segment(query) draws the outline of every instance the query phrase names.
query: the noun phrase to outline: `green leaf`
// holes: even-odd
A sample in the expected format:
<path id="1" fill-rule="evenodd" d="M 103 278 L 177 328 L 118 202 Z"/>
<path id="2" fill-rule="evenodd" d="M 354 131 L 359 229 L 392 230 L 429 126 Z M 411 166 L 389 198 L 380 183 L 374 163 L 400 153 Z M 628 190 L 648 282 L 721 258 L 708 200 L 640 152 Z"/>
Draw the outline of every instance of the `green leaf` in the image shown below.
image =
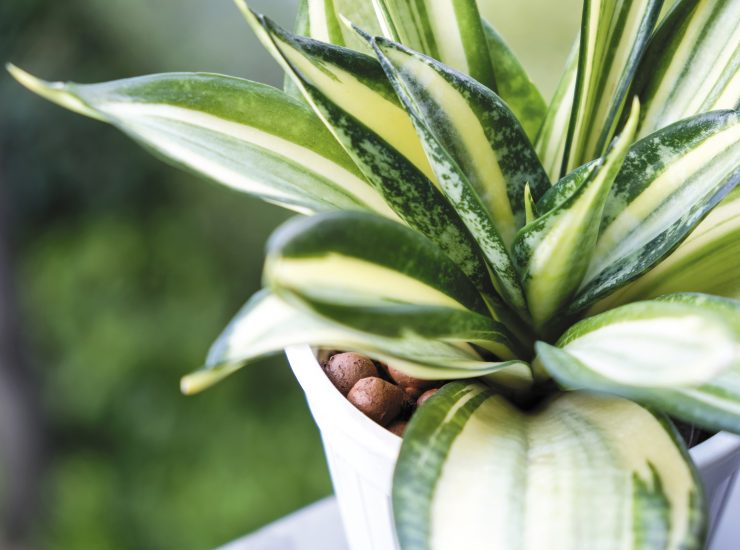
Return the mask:
<path id="1" fill-rule="evenodd" d="M 684 291 L 714 294 L 730 298 L 740 299 L 740 188 L 735 188 L 693 231 L 688 237 L 674 252 L 652 269 L 633 282 L 597 303 L 590 309 L 590 313 L 597 313 L 624 303 L 644 299 L 652 298 L 665 294 Z"/>
<path id="2" fill-rule="evenodd" d="M 548 108 L 534 143 L 535 149 L 551 181 L 556 182 L 561 178 L 564 159 L 565 148 L 571 116 L 576 83 L 578 64 L 578 42 L 576 42 L 570 52 L 558 85 Z"/>
<path id="3" fill-rule="evenodd" d="M 294 34 L 302 36 L 311 36 L 308 12 L 308 0 L 299 0 L 294 25 Z M 288 74 L 284 74 L 283 79 L 283 91 L 290 96 L 300 101 L 304 101 L 303 96 L 301 92 Z"/>
<path id="4" fill-rule="evenodd" d="M 414 50 L 427 55 L 471 77 L 492 90 L 496 90 L 496 83 L 482 22 L 475 0 L 373 0 L 383 33 L 386 38 L 401 43 Z"/>
<path id="5" fill-rule="evenodd" d="M 228 186 L 300 212 L 341 209 L 370 210 L 398 219 L 378 193 L 368 184 L 349 158 L 309 108 L 271 87 L 241 79 L 205 73 L 176 73 L 155 75 L 90 85 L 44 82 L 10 65 L 8 70 L 23 85 L 45 98 L 71 110 L 112 124 L 167 161 Z"/>
<path id="6" fill-rule="evenodd" d="M 708 111 L 726 109 L 737 109 L 740 103 L 740 3 L 734 0 L 680 0 L 666 17 L 652 38 L 636 75 L 633 90 L 640 98 L 643 108 L 638 135 L 642 137 L 679 120 Z"/>
<path id="7" fill-rule="evenodd" d="M 385 69 L 417 127 L 422 122 L 463 172 L 492 218 L 499 234 L 509 247 L 516 231 L 524 225 L 524 187 L 528 182 L 536 200 L 549 189 L 548 179 L 520 124 L 510 109 L 497 95 L 461 73 L 452 70 L 438 62 L 384 39 L 375 39 L 376 51 L 381 58 Z M 443 177 L 438 173 L 438 181 L 444 186 Z"/>
<path id="8" fill-rule="evenodd" d="M 267 19 L 246 9 L 245 15 L 252 26 L 256 27 L 296 81 L 306 98 L 370 181 L 405 222 L 434 241 L 459 265 L 483 294 L 495 296 L 485 261 L 477 245 L 459 217 L 430 178 L 434 177 L 411 121 L 401 105 L 377 60 L 363 54 L 291 35 Z"/>
<path id="9" fill-rule="evenodd" d="M 561 548 L 670 548 L 701 549 L 707 524 L 700 481 L 678 436 L 666 420 L 630 401 L 575 392 L 561 395 L 533 411 L 523 412 L 483 385 L 458 382 L 445 385 L 414 414 L 406 430 L 394 476 L 393 505 L 396 527 L 402 550 L 551 548 L 554 543 Z"/>
<path id="10" fill-rule="evenodd" d="M 563 334 L 556 345 L 575 359 L 574 365 L 622 385 L 649 388 L 666 388 L 701 384 L 709 381 L 732 366 L 737 359 L 736 336 L 731 325 L 714 309 L 691 303 L 676 303 L 664 301 L 645 301 L 626 305 L 578 322 Z M 547 353 L 540 355 L 546 370 L 550 370 Z M 538 343 L 538 352 L 548 348 L 546 344 Z"/>
<path id="11" fill-rule="evenodd" d="M 524 129 L 530 140 L 534 141 L 546 115 L 547 106 L 541 94 L 513 52 L 492 25 L 482 19 L 484 32 L 492 65 L 496 86 L 493 90 L 500 96 L 512 111 Z"/>
<path id="12" fill-rule="evenodd" d="M 378 360 L 390 363 L 407 374 L 426 379 L 467 378 L 493 373 L 510 367 L 521 368 L 522 363 L 516 361 L 501 363 L 485 361 L 469 347 L 463 347 L 409 335 L 398 338 L 384 337 L 353 329 L 320 316 L 263 290 L 251 298 L 214 343 L 203 368 L 182 378 L 181 387 L 184 394 L 192 394 L 202 391 L 256 359 L 279 351 L 288 346 L 302 344 L 362 352 Z"/>
<path id="13" fill-rule="evenodd" d="M 549 199 L 557 204 L 539 218 L 522 229 L 517 236 L 513 247 L 514 259 L 519 269 L 534 324 L 543 332 L 548 332 L 547 324 L 570 299 L 578 288 L 586 272 L 597 237 L 599 224 L 608 194 L 632 140 L 639 111 L 639 104 L 635 103 L 629 120 L 623 132 L 615 141 L 605 157 L 594 166 L 590 175 L 571 193 L 561 193 L 565 200 Z M 555 187 L 572 188 L 570 182 Z M 579 179 L 583 172 L 577 172 L 571 177 Z"/>
<path id="14" fill-rule="evenodd" d="M 538 343 L 537 348 L 540 358 L 546 365 L 549 372 L 561 383 L 574 388 L 583 388 L 622 396 L 657 408 L 677 418 L 703 427 L 709 430 L 725 430 L 740 434 L 740 364 L 737 345 L 740 340 L 740 301 L 721 298 L 703 294 L 684 293 L 665 296 L 652 303 L 693 308 L 722 320 L 730 334 L 735 350 L 734 361 L 728 369 L 704 383 L 688 385 L 646 387 L 624 383 L 607 376 L 600 370 L 593 370 L 565 351 Z M 698 372 L 711 367 L 706 366 L 708 353 L 695 358 L 694 369 Z M 683 333 L 679 345 L 685 346 L 688 339 L 696 339 L 693 333 Z M 708 342 L 700 342 L 699 347 L 705 346 Z"/>
<path id="15" fill-rule="evenodd" d="M 561 179 L 546 192 L 537 203 L 537 210 L 543 214 L 548 212 L 559 206 L 573 195 L 581 186 L 584 182 L 590 178 L 596 169 L 600 168 L 602 162 L 599 158 L 577 168 Z"/>
<path id="16" fill-rule="evenodd" d="M 342 25 L 335 10 L 335 0 L 308 0 L 308 19 L 309 37 L 328 43 L 340 46 L 346 46 L 346 42 L 342 29 Z"/>
<path id="17" fill-rule="evenodd" d="M 498 291 L 510 305 L 520 312 L 526 312 L 526 305 L 514 266 L 508 252 L 515 233 L 525 222 L 524 189 L 529 181 L 536 196 L 541 196 L 549 187 L 547 178 L 523 131 L 509 109 L 494 93 L 472 80 L 446 67 L 430 58 L 409 50 L 398 44 L 379 38 L 374 41 L 377 54 L 398 95 L 414 122 L 443 192 L 472 234 L 493 270 Z"/>
<path id="18" fill-rule="evenodd" d="M 380 26 L 371 2 L 364 0 L 302 0 L 307 3 L 306 10 L 306 32 L 296 32 L 295 34 L 309 37 L 324 42 L 353 49 L 359 51 L 369 51 L 369 47 L 365 41 L 357 37 L 353 31 L 341 19 L 346 18 L 372 34 L 376 35 L 380 33 Z"/>
<path id="19" fill-rule="evenodd" d="M 610 2 L 599 0 L 585 0 L 582 18 L 579 60 L 574 100 L 565 153 L 565 173 L 603 154 L 615 132 L 630 85 L 659 13 L 661 1 L 655 0 L 617 0 Z"/>
<path id="20" fill-rule="evenodd" d="M 265 268 L 265 282 L 279 295 L 290 293 L 324 316 L 353 328 L 380 335 L 400 338 L 410 335 L 453 342 L 472 342 L 504 359 L 515 358 L 513 339 L 505 327 L 488 316 L 486 306 L 469 280 L 432 242 L 411 229 L 372 215 L 344 215 L 340 213 L 293 220 L 280 228 L 270 240 Z"/>
<path id="21" fill-rule="evenodd" d="M 719 111 L 697 116 L 674 124 L 641 140 L 632 146 L 614 183 L 605 207 L 599 236 L 589 267 L 577 296 L 570 309 L 577 311 L 639 276 L 670 253 L 717 203 L 740 182 L 740 172 L 737 161 L 740 151 L 740 115 L 733 111 Z"/>

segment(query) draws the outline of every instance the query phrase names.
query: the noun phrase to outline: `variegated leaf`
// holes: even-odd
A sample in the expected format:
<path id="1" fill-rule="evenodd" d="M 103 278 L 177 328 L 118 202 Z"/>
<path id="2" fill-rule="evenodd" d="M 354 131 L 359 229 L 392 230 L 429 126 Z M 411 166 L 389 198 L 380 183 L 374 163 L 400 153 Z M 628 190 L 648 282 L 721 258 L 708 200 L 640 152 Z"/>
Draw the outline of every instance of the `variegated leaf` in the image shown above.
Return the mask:
<path id="1" fill-rule="evenodd" d="M 549 189 L 548 179 L 521 126 L 511 111 L 498 96 L 468 77 L 433 60 L 387 40 L 377 39 L 375 43 L 388 74 L 401 94 L 407 109 L 417 122 L 422 121 L 463 172 L 486 208 L 490 213 L 497 231 L 505 243 L 510 246 L 516 231 L 524 225 L 524 187 L 528 183 L 536 201 Z M 443 185 L 442 178 L 438 173 L 438 181 Z"/>
<path id="2" fill-rule="evenodd" d="M 577 311 L 589 305 L 598 298 L 636 278 L 671 252 L 716 204 L 740 182 L 740 115 L 733 111 L 717 111 L 676 123 L 638 142 L 632 146 L 615 181 L 605 207 L 599 236 L 588 270 L 570 310 Z"/>
<path id="3" fill-rule="evenodd" d="M 282 351 L 284 347 L 300 344 L 310 344 L 324 347 L 362 352 L 380 361 L 388 362 L 409 375 L 427 379 L 468 378 L 492 373 L 510 367 L 521 368 L 522 363 L 515 361 L 501 363 L 485 361 L 469 347 L 463 347 L 409 335 L 393 338 L 375 335 L 339 324 L 282 299 L 266 291 L 262 291 L 251 298 L 214 343 L 203 368 L 184 377 L 180 385 L 184 394 L 192 394 L 204 390 L 257 358 Z"/>
<path id="4" fill-rule="evenodd" d="M 539 343 L 537 347 L 540 359 L 545 363 L 549 372 L 562 383 L 572 388 L 587 388 L 591 390 L 623 396 L 657 408 L 677 418 L 703 427 L 709 430 L 724 430 L 740 433 L 740 345 L 740 301 L 721 298 L 703 294 L 684 293 L 665 296 L 652 303 L 693 308 L 724 322 L 735 348 L 734 360 L 729 368 L 704 382 L 691 385 L 658 385 L 648 387 L 626 383 L 608 376 L 599 369 L 594 370 L 565 351 Z M 678 346 L 692 353 L 696 350 L 686 347 L 687 342 L 696 340 L 695 326 L 672 336 Z M 693 368 L 697 373 L 711 370 L 708 361 L 715 349 L 694 358 Z M 712 341 L 695 342 L 699 349 Z M 662 362 L 666 357 L 659 353 L 654 358 Z M 625 363 L 623 367 L 636 369 L 637 365 Z M 681 357 L 678 363 L 686 361 L 686 357 Z M 647 341 L 651 335 L 645 335 Z"/>
<path id="5" fill-rule="evenodd" d="M 556 345 L 576 360 L 579 367 L 613 381 L 618 384 L 646 388 L 664 388 L 696 385 L 708 382 L 731 367 L 737 358 L 736 333 L 722 316 L 707 308 L 688 303 L 673 303 L 665 301 L 645 301 L 626 305 L 578 322 L 564 333 Z M 545 367 L 550 370 L 547 353 L 539 355 Z M 547 350 L 547 344 L 537 343 L 538 354 L 543 349 Z"/>
<path id="6" fill-rule="evenodd" d="M 455 69 L 471 77 L 493 91 L 497 88 L 482 22 L 475 0 L 373 0 L 383 34 L 386 38 L 403 44 L 414 50 L 430 56 Z"/>
<path id="7" fill-rule="evenodd" d="M 515 358 L 514 339 L 503 325 L 492 320 L 487 314 L 486 306 L 469 280 L 433 243 L 413 230 L 373 215 L 343 215 L 339 214 L 297 219 L 282 226 L 270 240 L 265 268 L 265 282 L 278 294 L 290 293 L 324 316 L 353 328 L 388 337 L 416 336 L 447 341 L 474 343 L 505 359 Z"/>
<path id="8" fill-rule="evenodd" d="M 618 305 L 642 299 L 652 298 L 665 294 L 684 291 L 707 293 L 740 300 L 740 187 L 736 187 L 692 232 L 686 240 L 671 254 L 652 269 L 628 285 L 598 302 L 590 309 L 590 313 L 597 313 Z"/>
<path id="9" fill-rule="evenodd" d="M 702 549 L 706 522 L 703 495 L 698 477 L 676 432 L 666 420 L 627 400 L 575 392 L 558 396 L 538 409 L 524 412 L 481 384 L 454 383 L 445 385 L 416 412 L 406 430 L 394 476 L 393 507 L 399 541 L 402 550 L 495 550 L 559 548 L 607 549 L 640 548 Z"/>
<path id="10" fill-rule="evenodd" d="M 496 85 L 495 91 L 504 101 L 512 111 L 533 143 L 543 122 L 547 111 L 547 106 L 538 88 L 532 81 L 524 68 L 502 37 L 491 24 L 483 19 L 483 28 L 487 43 Z"/>
<path id="11" fill-rule="evenodd" d="M 438 244 L 469 276 L 484 295 L 496 296 L 483 256 L 477 245 L 458 215 L 427 175 L 434 176 L 412 123 L 401 105 L 377 60 L 360 53 L 292 35 L 265 18 L 245 9 L 244 14 L 293 77 L 306 98 L 370 181 L 403 220 Z"/>
<path id="12" fill-rule="evenodd" d="M 579 43 L 577 41 L 573 46 L 566 61 L 561 77 L 538 132 L 534 143 L 535 149 L 542 164 L 552 182 L 557 182 L 562 176 L 565 148 L 571 116 L 576 83 L 578 64 Z"/>
<path id="13" fill-rule="evenodd" d="M 604 158 L 593 167 L 590 175 L 569 195 L 539 218 L 522 229 L 517 236 L 513 247 L 514 259 L 521 275 L 530 312 L 536 328 L 547 331 L 547 324 L 572 297 L 585 275 L 598 234 L 598 226 L 609 191 L 620 168 L 633 137 L 640 106 L 635 103 L 629 120 L 623 132 L 614 142 Z M 562 188 L 569 189 L 571 184 L 562 184 Z"/>
<path id="14" fill-rule="evenodd" d="M 376 39 L 374 43 L 377 53 L 399 97 L 412 118 L 443 191 L 470 231 L 486 257 L 495 275 L 499 292 L 517 311 L 526 312 L 526 306 L 519 281 L 507 249 L 515 233 L 525 222 L 524 188 L 528 183 L 538 198 L 548 189 L 547 178 L 523 131 L 511 112 L 495 94 L 479 84 L 432 59 L 384 39 Z"/>
<path id="15" fill-rule="evenodd" d="M 726 109 L 737 109 L 740 103 L 740 3 L 735 0 L 680 0 L 673 8 L 661 24 L 652 39 L 635 78 L 634 91 L 640 98 L 643 108 L 638 136 L 642 137 L 679 120 L 708 111 Z"/>
<path id="16" fill-rule="evenodd" d="M 659 13 L 661 1 L 657 0 L 616 0 L 608 2 L 601 0 L 585 0 L 582 17 L 579 60 L 572 115 L 565 151 L 565 173 L 603 154 L 616 130 L 630 85 Z"/>
<path id="17" fill-rule="evenodd" d="M 345 18 L 374 35 L 381 34 L 380 25 L 371 2 L 367 0 L 307 0 L 307 25 L 306 32 L 296 32 L 296 34 L 313 38 L 320 41 L 340 46 L 344 46 L 359 51 L 370 51 L 368 44 L 354 33 L 344 22 Z"/>
<path id="18" fill-rule="evenodd" d="M 269 86 L 231 77 L 202 73 L 177 73 L 154 75 L 91 85 L 43 82 L 11 65 L 8 69 L 19 82 L 40 95 L 71 110 L 112 124 L 169 162 L 233 188 L 300 212 L 340 209 L 373 210 L 395 219 L 399 219 L 367 181 L 309 108 Z"/>

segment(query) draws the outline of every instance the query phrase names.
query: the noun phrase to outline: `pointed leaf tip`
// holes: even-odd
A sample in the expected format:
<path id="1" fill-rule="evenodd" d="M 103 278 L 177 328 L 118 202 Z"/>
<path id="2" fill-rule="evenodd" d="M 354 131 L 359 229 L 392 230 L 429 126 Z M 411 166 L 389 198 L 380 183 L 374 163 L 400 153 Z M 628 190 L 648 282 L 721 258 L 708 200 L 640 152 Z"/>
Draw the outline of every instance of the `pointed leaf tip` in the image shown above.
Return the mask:
<path id="1" fill-rule="evenodd" d="M 104 121 L 104 117 L 94 110 L 68 90 L 69 85 L 61 82 L 48 82 L 38 78 L 11 63 L 7 63 L 6 68 L 13 78 L 20 84 L 32 92 L 44 98 L 65 108 L 83 115 L 99 120 Z"/>

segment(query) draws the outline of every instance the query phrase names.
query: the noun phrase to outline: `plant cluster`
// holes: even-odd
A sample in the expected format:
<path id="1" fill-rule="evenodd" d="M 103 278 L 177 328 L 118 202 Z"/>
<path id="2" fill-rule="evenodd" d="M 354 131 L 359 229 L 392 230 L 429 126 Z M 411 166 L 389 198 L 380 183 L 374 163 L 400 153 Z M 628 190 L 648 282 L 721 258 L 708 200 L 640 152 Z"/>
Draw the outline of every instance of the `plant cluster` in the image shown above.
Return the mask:
<path id="1" fill-rule="evenodd" d="M 95 85 L 48 84 L 11 66 L 11 72 L 28 88 L 74 111 L 111 123 L 171 163 L 306 215 L 282 226 L 270 240 L 264 273 L 265 289 L 250 300 L 211 348 L 205 368 L 182 379 L 186 393 L 202 390 L 257 357 L 300 343 L 361 352 L 420 379 L 451 380 L 414 415 L 406 431 L 394 481 L 394 517 L 402 549 L 503 548 L 596 547 L 701 548 L 705 534 L 706 512 L 700 481 L 668 416 L 703 428 L 740 433 L 740 240 L 739 192 L 740 4 L 737 0 L 584 0 L 581 33 L 549 107 L 499 34 L 481 17 L 475 0 L 314 0 L 304 2 L 293 34 L 238 2 L 242 14 L 289 76 L 284 92 L 248 80 L 203 73 L 162 74 Z"/>

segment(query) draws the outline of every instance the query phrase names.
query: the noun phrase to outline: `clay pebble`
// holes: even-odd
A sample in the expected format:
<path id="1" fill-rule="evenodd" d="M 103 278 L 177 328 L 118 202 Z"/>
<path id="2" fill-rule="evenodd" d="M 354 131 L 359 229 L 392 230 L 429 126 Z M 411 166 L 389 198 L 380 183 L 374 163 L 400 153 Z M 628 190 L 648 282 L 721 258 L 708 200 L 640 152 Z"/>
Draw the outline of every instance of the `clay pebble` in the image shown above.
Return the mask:
<path id="1" fill-rule="evenodd" d="M 424 380 L 418 379 L 407 375 L 392 367 L 388 366 L 388 373 L 392 380 L 396 382 L 399 387 L 413 400 L 417 400 L 422 393 L 436 384 L 436 381 Z"/>
<path id="2" fill-rule="evenodd" d="M 406 396 L 400 388 L 374 375 L 357 381 L 350 391 L 347 397 L 352 404 L 367 416 L 382 426 L 386 426 L 398 416 L 402 408 Z"/>
<path id="3" fill-rule="evenodd" d="M 354 385 L 361 379 L 371 377 L 378 377 L 378 372 L 372 360 L 365 356 L 357 353 L 349 352 L 333 354 L 325 363 L 324 370 L 327 376 L 334 386 L 346 397 Z"/>

